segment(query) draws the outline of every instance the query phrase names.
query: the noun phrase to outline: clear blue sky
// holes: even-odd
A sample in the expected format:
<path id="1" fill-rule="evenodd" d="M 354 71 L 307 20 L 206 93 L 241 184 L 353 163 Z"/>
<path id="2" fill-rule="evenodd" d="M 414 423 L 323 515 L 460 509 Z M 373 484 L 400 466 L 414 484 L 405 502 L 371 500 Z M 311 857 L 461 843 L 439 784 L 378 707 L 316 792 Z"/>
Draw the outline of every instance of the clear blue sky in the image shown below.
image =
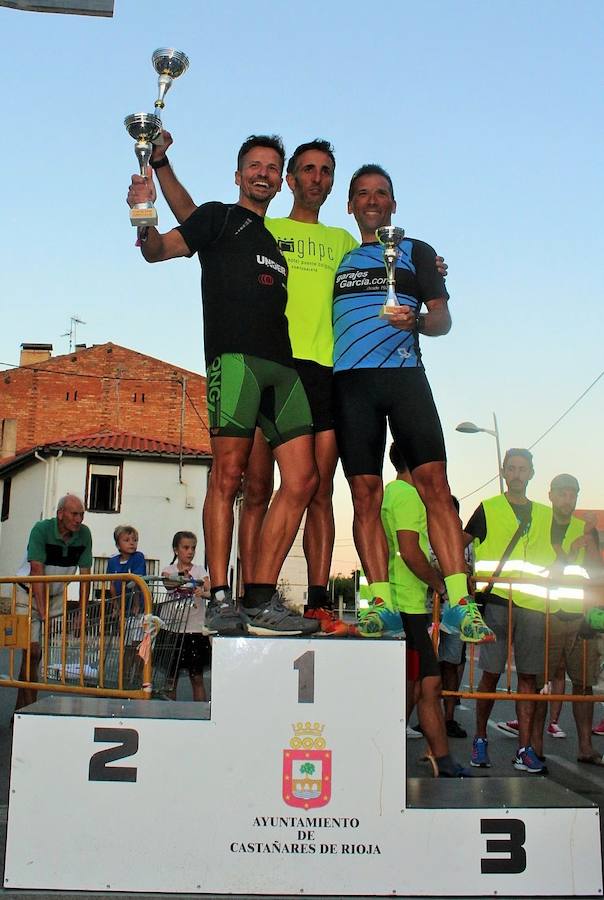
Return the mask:
<path id="1" fill-rule="evenodd" d="M 234 199 L 235 149 L 250 132 L 273 131 L 283 134 L 288 148 L 317 135 L 331 138 L 337 153 L 336 184 L 321 219 L 356 231 L 346 212 L 346 188 L 351 171 L 366 161 L 379 161 L 392 173 L 398 198 L 397 224 L 434 245 L 447 258 L 454 329 L 447 337 L 423 341 L 426 366 L 441 413 L 448 446 L 452 487 L 462 497 L 495 474 L 495 444 L 488 435 L 459 435 L 453 429 L 464 418 L 489 428 L 492 409 L 498 413 L 503 446 L 529 446 L 576 398 L 602 370 L 602 108 L 604 4 L 599 0 L 478 3 L 437 0 L 369 6 L 356 0 L 309 0 L 303 5 L 185 0 L 169 3 L 116 0 L 113 20 L 0 11 L 5 62 L 3 100 L 4 156 L 2 263 L 3 326 L 0 335 L 0 363 L 16 363 L 21 341 L 53 342 L 56 352 L 66 352 L 69 318 L 74 312 L 86 321 L 77 338 L 92 344 L 111 340 L 198 371 L 203 367 L 198 263 L 194 260 L 147 267 L 134 248 L 124 197 L 130 175 L 136 168 L 133 145 L 121 122 L 128 113 L 152 108 L 157 82 L 149 57 L 157 46 L 176 46 L 189 54 L 191 67 L 169 92 L 163 121 L 177 140 L 170 154 L 176 171 L 196 199 Z M 549 479 L 560 471 L 573 471 L 582 483 L 581 506 L 604 508 L 602 474 L 602 381 L 535 450 L 534 499 L 546 501 Z M 345 484 L 338 485 L 338 538 L 333 567 L 347 569 L 351 544 Z M 270 209 L 280 216 L 290 211 L 286 188 Z M 496 484 L 461 505 L 466 516 L 480 498 L 497 490 Z M 160 229 L 172 227 L 171 215 L 160 202 Z"/>

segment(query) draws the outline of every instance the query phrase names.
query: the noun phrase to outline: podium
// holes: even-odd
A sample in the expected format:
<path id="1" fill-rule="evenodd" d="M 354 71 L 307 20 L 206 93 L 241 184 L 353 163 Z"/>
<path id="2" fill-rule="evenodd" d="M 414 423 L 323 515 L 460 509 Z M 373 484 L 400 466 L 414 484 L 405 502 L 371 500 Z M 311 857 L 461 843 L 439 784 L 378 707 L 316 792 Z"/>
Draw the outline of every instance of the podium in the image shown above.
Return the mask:
<path id="1" fill-rule="evenodd" d="M 503 802 L 506 779 L 410 780 L 408 791 L 405 767 L 405 642 L 311 638 L 215 638 L 211 704 L 49 697 L 20 712 L 15 718 L 4 887 L 55 890 L 280 895 L 386 896 L 585 895 L 602 893 L 602 879 L 598 809 L 581 798 L 539 779 L 512 779 L 515 803 Z"/>

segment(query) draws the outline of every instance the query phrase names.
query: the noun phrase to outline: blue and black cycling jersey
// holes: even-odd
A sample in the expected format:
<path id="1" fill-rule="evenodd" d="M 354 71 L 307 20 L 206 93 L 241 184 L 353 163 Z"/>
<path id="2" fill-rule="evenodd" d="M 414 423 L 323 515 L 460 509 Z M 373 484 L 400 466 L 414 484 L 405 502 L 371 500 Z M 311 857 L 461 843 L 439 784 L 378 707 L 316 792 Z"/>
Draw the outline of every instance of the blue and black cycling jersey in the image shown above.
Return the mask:
<path id="1" fill-rule="evenodd" d="M 376 242 L 363 244 L 345 255 L 335 278 L 333 313 L 334 341 L 334 372 L 360 368 L 389 368 L 422 367 L 421 356 L 417 332 L 406 332 L 391 326 L 385 318 L 378 317 L 385 300 L 387 285 L 382 245 Z M 434 248 L 422 241 L 406 238 L 398 246 L 399 254 L 396 270 L 396 292 L 400 304 L 410 306 L 419 313 L 422 303 L 429 300 L 448 296 L 443 278 L 436 269 Z"/>

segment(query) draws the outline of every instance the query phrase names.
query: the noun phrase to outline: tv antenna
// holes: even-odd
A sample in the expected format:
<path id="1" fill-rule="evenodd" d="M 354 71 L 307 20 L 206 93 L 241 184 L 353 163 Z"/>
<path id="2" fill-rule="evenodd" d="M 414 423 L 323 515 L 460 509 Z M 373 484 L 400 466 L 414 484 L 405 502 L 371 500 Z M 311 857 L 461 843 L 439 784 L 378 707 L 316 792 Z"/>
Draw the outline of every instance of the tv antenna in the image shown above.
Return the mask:
<path id="1" fill-rule="evenodd" d="M 77 343 L 77 324 L 85 325 L 86 323 L 76 315 L 70 316 L 70 327 L 69 331 L 60 336 L 69 337 L 69 351 L 71 354 Z"/>

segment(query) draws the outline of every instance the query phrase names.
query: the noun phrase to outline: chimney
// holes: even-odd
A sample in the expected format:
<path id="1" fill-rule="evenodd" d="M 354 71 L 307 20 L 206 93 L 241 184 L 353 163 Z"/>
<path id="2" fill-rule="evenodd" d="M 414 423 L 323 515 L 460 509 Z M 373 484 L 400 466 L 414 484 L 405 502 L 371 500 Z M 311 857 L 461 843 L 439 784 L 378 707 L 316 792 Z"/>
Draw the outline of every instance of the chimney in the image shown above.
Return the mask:
<path id="1" fill-rule="evenodd" d="M 0 453 L 0 459 L 5 459 L 16 454 L 17 426 L 17 419 L 4 419 L 2 422 L 1 434 Z"/>
<path id="2" fill-rule="evenodd" d="M 53 344 L 29 343 L 21 343 L 20 366 L 24 366 L 45 361 L 51 357 L 53 348 Z"/>
<path id="3" fill-rule="evenodd" d="M 87 346 L 86 343 L 76 343 L 75 346 L 75 352 L 78 352 L 82 350 L 86 349 Z"/>

